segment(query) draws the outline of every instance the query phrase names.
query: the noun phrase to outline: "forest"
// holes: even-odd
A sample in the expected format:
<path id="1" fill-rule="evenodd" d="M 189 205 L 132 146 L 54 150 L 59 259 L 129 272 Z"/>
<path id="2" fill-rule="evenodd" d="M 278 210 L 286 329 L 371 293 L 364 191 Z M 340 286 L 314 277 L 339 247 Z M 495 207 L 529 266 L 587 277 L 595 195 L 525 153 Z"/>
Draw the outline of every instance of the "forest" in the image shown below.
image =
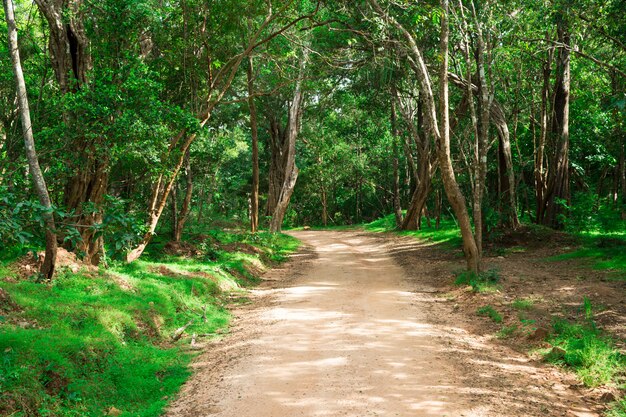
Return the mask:
<path id="1" fill-rule="evenodd" d="M 435 243 L 459 271 L 437 270 L 435 281 L 465 283 L 477 293 L 494 281 L 507 281 L 507 266 L 495 273 L 494 262 L 506 264 L 509 255 L 566 263 L 560 268 L 577 286 L 588 273 L 608 290 L 575 290 L 577 312 L 583 311 L 583 322 L 566 329 L 546 312 L 532 328 L 520 314 L 516 329 L 545 330 L 553 363 L 568 369 L 583 367 L 563 343 L 592 339 L 606 347 L 605 377 L 584 381 L 587 387 L 609 389 L 610 397 L 600 412 L 612 416 L 626 416 L 624 347 L 626 262 L 626 12 L 625 0 L 432 0 L 416 1 L 396 0 L 178 0 L 4 0 L 0 28 L 0 353 L 0 416 L 161 415 L 191 373 L 197 335 L 226 334 L 233 304 L 247 300 L 240 292 L 261 282 L 261 275 L 317 243 L 311 231 L 378 233 Z M 604 329 L 591 319 L 598 310 L 614 312 L 614 330 Z M 471 304 L 472 315 L 503 320 L 492 307 Z M 131 377 L 123 370 L 140 363 Z"/>

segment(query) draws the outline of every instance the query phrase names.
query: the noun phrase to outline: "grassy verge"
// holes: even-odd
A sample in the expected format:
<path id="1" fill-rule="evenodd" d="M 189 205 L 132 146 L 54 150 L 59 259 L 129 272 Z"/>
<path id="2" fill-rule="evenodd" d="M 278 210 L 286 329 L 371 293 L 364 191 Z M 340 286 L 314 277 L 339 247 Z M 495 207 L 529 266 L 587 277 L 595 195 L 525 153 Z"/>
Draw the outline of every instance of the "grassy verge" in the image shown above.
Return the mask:
<path id="1" fill-rule="evenodd" d="M 99 416 L 104 415 L 157 416 L 189 375 L 188 365 L 194 353 L 188 349 L 189 339 L 171 340 L 175 330 L 189 323 L 186 334 L 212 335 L 227 327 L 230 316 L 224 306 L 223 291 L 254 283 L 256 273 L 266 265 L 283 260 L 287 254 L 296 250 L 299 241 L 285 235 L 230 233 L 210 230 L 205 237 L 198 239 L 193 256 L 179 256 L 169 253 L 164 242 L 155 242 L 146 257 L 130 265 L 117 264 L 106 270 L 92 270 L 84 268 L 77 272 L 62 270 L 51 284 L 42 284 L 18 276 L 14 262 L 4 260 L 0 267 L 0 415 L 23 416 Z"/>
<path id="2" fill-rule="evenodd" d="M 554 334 L 548 338 L 549 343 L 558 349 L 553 348 L 545 354 L 545 358 L 550 362 L 569 367 L 576 371 L 585 386 L 594 387 L 615 383 L 626 371 L 626 360 L 623 355 L 619 353 L 614 343 L 609 336 L 604 334 L 591 323 L 574 323 L 569 321 L 556 319 L 553 324 Z"/>
<path id="3" fill-rule="evenodd" d="M 597 233 L 587 233 L 578 235 L 582 243 L 581 248 L 574 251 L 553 257 L 550 260 L 582 259 L 591 262 L 593 268 L 603 270 L 607 270 L 612 272 L 611 276 L 617 280 L 626 280 L 626 233 L 601 234 Z"/>
<path id="4" fill-rule="evenodd" d="M 459 229 L 454 221 L 446 219 L 442 220 L 439 228 L 434 228 L 434 220 L 430 227 L 424 219 L 421 230 L 398 231 L 395 222 L 395 216 L 392 214 L 376 220 L 370 223 L 364 225 L 364 229 L 373 232 L 389 232 L 394 231 L 402 235 L 413 236 L 417 238 L 435 243 L 439 243 L 444 244 L 448 247 L 461 247 L 462 241 Z"/>
<path id="5" fill-rule="evenodd" d="M 545 360 L 557 365 L 567 367 L 575 371 L 583 384 L 588 387 L 611 386 L 616 388 L 623 393 L 626 388 L 626 356 L 621 352 L 612 336 L 599 329 L 594 320 L 593 307 L 589 299 L 585 298 L 580 310 L 581 314 L 579 320 L 566 320 L 562 318 L 554 318 L 552 322 L 552 332 L 547 338 L 547 342 L 553 347 L 540 350 Z M 610 404 L 605 415 L 611 417 L 626 417 L 626 399 L 622 398 Z"/>

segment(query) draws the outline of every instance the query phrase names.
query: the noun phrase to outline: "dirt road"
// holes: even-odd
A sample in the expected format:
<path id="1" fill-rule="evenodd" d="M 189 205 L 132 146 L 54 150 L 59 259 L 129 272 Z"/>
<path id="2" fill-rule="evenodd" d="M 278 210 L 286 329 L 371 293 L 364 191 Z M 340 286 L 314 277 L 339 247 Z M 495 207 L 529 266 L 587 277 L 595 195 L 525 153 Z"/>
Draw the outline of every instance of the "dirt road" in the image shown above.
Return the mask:
<path id="1" fill-rule="evenodd" d="M 594 416 L 566 387 L 540 383 L 546 371 L 529 363 L 524 356 L 498 348 L 483 346 L 481 340 L 473 339 L 462 330 L 441 319 L 454 307 L 439 302 L 430 289 L 421 287 L 406 277 L 410 275 L 389 253 L 401 247 L 392 248 L 380 237 L 357 232 L 306 232 L 293 233 L 313 250 L 297 257 L 283 270 L 272 271 L 265 278 L 271 283 L 254 292 L 251 304 L 236 311 L 238 317 L 232 335 L 216 345 L 211 345 L 196 363 L 195 374 L 169 410 L 169 416 L 289 417 L 298 416 L 506 416 L 541 415 Z M 491 364 L 471 352 L 485 350 L 503 357 Z M 500 390 L 498 385 L 515 388 Z"/>

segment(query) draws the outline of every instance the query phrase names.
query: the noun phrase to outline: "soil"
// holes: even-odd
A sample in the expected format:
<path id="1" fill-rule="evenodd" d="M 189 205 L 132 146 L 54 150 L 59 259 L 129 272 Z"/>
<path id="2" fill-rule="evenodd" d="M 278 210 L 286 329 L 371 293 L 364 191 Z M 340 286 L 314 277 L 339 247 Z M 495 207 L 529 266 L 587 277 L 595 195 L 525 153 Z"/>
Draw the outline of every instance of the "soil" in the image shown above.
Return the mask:
<path id="1" fill-rule="evenodd" d="M 305 231 L 292 233 L 305 242 L 305 247 L 286 264 L 265 274 L 263 283 L 234 308 L 235 319 L 230 334 L 206 347 L 194 364 L 194 373 L 166 414 L 170 416 L 276 417 L 311 416 L 600 416 L 600 393 L 583 389 L 572 374 L 529 356 L 528 348 L 541 343 L 521 331 L 502 341 L 494 336 L 499 326 L 476 314 L 476 308 L 490 303 L 510 321 L 519 320 L 509 301 L 523 296 L 537 298 L 528 316 L 548 316 L 556 309 L 566 315 L 579 304 L 584 293 L 602 300 L 607 311 L 613 311 L 615 327 L 624 326 L 623 283 L 606 282 L 578 264 L 544 262 L 542 250 L 486 259 L 488 265 L 499 266 L 502 279 L 500 293 L 484 295 L 453 286 L 454 271 L 464 266 L 458 253 L 410 238 L 349 231 L 333 232 Z"/>
<path id="2" fill-rule="evenodd" d="M 199 249 L 192 244 L 184 241 L 168 241 L 164 246 L 163 251 L 167 254 L 176 256 L 189 257 L 194 257 L 199 256 L 203 253 Z"/>

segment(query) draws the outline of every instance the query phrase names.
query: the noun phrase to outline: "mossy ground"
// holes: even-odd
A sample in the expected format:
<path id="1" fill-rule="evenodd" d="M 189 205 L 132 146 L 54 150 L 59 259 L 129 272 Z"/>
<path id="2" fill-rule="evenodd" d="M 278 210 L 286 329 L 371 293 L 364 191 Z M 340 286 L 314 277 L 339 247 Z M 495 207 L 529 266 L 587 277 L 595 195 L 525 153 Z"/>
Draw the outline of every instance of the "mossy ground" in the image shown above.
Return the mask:
<path id="1" fill-rule="evenodd" d="M 10 255 L 0 262 L 0 287 L 11 297 L 12 305 L 0 305 L 0 415 L 25 416 L 102 416 L 113 407 L 127 416 L 158 416 L 189 375 L 188 364 L 195 354 L 187 348 L 189 340 L 171 341 L 174 330 L 192 321 L 187 333 L 210 335 L 227 327 L 230 317 L 220 288 L 240 288 L 255 282 L 255 272 L 269 264 L 280 261 L 298 248 L 298 240 L 285 235 L 234 233 L 212 230 L 206 232 L 208 244 L 198 244 L 198 254 L 192 258 L 164 253 L 164 242 L 156 241 L 142 259 L 129 265 L 113 263 L 109 269 L 91 270 L 85 268 L 76 273 L 62 269 L 52 283 L 37 283 L 34 279 L 19 277 Z"/>

